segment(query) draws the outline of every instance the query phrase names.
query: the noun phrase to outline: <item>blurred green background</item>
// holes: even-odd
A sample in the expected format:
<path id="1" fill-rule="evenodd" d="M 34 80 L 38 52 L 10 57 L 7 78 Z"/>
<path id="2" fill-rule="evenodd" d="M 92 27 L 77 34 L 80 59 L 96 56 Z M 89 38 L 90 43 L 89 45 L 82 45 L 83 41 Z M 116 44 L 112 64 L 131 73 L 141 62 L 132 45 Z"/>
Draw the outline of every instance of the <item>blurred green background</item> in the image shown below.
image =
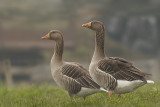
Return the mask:
<path id="1" fill-rule="evenodd" d="M 42 42 L 41 37 L 43 36 L 51 30 L 60 30 L 64 35 L 65 44 L 64 53 L 64 60 L 69 61 L 75 61 L 80 63 L 88 69 L 88 66 L 93 54 L 94 46 L 94 32 L 88 29 L 81 27 L 82 24 L 93 20 L 98 20 L 102 21 L 105 25 L 106 29 L 106 35 L 105 48 L 107 56 L 118 57 L 122 57 L 133 62 L 134 64 L 145 72 L 153 74 L 149 78 L 158 81 L 160 77 L 159 73 L 160 65 L 160 0 L 91 0 L 13 0 L 15 1 L 7 0 L 1 0 L 0 7 L 0 81 L 5 82 L 6 77 L 5 74 L 5 70 L 6 62 L 10 62 L 9 70 L 12 75 L 13 82 L 15 85 L 19 84 L 23 85 L 40 84 L 45 83 L 54 84 L 50 71 L 49 63 L 53 53 L 54 42 L 46 40 Z"/>

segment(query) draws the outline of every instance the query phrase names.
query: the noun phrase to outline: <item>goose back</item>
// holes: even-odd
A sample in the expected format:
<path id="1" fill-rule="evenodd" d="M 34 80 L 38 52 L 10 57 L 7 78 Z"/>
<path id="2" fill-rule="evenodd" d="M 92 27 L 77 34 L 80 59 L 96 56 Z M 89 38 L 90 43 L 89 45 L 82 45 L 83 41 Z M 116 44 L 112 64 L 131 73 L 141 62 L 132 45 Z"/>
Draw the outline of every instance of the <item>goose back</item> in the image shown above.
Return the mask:
<path id="1" fill-rule="evenodd" d="M 85 87 L 83 88 L 94 89 L 100 89 L 100 86 L 92 80 L 92 79 L 89 74 L 87 70 L 78 64 L 74 63 L 66 63 L 62 65 L 61 65 L 59 69 L 56 70 L 53 75 L 54 79 L 59 86 L 68 91 L 69 94 L 76 94 L 81 91 L 82 88 Z"/>
<path id="2" fill-rule="evenodd" d="M 137 80 L 141 80 L 145 82 L 146 82 L 146 79 L 143 77 L 146 75 L 148 75 L 137 68 L 130 62 L 129 62 L 126 60 L 122 58 L 114 57 L 108 57 L 110 58 L 105 58 L 98 62 L 98 68 L 107 73 L 111 74 L 115 79 L 120 80 L 125 80 L 130 81 Z"/>
<path id="3" fill-rule="evenodd" d="M 73 79 L 74 79 L 81 84 L 82 87 L 91 88 L 99 89 L 100 87 L 99 85 L 94 82 L 90 76 L 88 71 L 79 64 L 75 63 L 71 63 L 69 64 L 64 64 L 66 65 L 62 66 L 61 71 L 62 69 L 62 74 L 67 76 Z"/>

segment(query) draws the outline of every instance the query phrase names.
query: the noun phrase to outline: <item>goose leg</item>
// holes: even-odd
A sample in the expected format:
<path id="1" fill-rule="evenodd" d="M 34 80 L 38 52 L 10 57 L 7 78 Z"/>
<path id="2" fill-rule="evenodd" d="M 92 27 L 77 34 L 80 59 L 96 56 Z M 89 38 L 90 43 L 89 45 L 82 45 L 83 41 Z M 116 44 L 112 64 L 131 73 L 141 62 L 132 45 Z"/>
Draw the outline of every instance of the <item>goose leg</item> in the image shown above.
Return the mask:
<path id="1" fill-rule="evenodd" d="M 110 92 L 109 90 L 109 96 L 111 99 L 112 94 L 111 90 Z"/>
<path id="2" fill-rule="evenodd" d="M 86 97 L 86 96 L 84 96 L 83 98 L 85 101 Z"/>
<path id="3" fill-rule="evenodd" d="M 118 94 L 118 98 L 121 98 L 121 94 Z"/>
<path id="4" fill-rule="evenodd" d="M 68 93 L 68 96 L 69 94 L 71 101 L 73 97 L 73 95 L 72 94 Z"/>

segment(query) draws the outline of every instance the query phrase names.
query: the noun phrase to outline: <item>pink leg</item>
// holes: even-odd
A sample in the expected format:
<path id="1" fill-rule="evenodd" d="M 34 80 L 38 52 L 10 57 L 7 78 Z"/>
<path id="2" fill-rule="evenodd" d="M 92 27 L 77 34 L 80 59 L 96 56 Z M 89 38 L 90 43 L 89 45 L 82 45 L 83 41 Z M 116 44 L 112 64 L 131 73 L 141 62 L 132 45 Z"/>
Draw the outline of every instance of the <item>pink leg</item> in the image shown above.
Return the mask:
<path id="1" fill-rule="evenodd" d="M 118 94 L 118 98 L 121 98 L 121 94 Z"/>
<path id="2" fill-rule="evenodd" d="M 68 93 L 70 97 L 71 101 L 73 97 L 73 95 L 69 93 Z"/>
<path id="3" fill-rule="evenodd" d="M 85 101 L 86 97 L 86 96 L 84 96 L 83 98 Z"/>
<path id="4" fill-rule="evenodd" d="M 111 99 L 112 94 L 111 90 L 110 92 L 109 90 L 109 96 Z"/>

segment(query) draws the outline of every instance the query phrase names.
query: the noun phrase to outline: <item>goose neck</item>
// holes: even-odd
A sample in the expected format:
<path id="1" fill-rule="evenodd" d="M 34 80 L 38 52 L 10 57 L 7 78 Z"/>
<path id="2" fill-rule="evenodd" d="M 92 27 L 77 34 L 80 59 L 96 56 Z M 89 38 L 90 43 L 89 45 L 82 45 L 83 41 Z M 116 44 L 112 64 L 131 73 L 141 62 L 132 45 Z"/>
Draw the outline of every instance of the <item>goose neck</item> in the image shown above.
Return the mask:
<path id="1" fill-rule="evenodd" d="M 64 46 L 63 37 L 62 40 L 57 40 L 54 47 L 54 52 L 53 56 L 51 60 L 51 62 L 56 62 L 57 63 L 62 61 L 63 50 Z"/>
<path id="2" fill-rule="evenodd" d="M 101 31 L 97 31 L 96 33 L 95 40 L 95 48 L 92 60 L 97 60 L 105 57 L 105 55 L 104 51 L 105 53 L 104 46 L 105 32 L 103 28 Z"/>

